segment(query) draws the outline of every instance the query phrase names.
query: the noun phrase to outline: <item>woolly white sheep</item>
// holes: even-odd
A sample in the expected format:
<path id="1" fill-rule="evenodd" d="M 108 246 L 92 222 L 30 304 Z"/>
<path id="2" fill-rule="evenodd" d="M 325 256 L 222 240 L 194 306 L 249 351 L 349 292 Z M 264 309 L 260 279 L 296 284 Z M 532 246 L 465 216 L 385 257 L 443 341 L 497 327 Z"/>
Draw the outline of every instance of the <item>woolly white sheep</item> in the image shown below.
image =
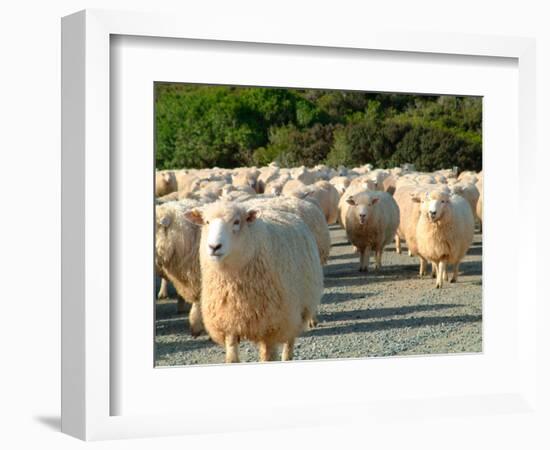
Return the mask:
<path id="1" fill-rule="evenodd" d="M 200 228 L 184 219 L 185 212 L 201 204 L 190 199 L 177 202 L 171 202 L 156 206 L 156 229 L 155 244 L 156 252 L 155 259 L 162 275 L 172 283 L 180 296 L 192 306 L 189 317 L 189 322 L 192 335 L 197 336 L 203 329 L 200 307 L 200 277 L 199 256 Z M 181 305 L 178 305 L 178 311 L 181 312 Z"/>
<path id="2" fill-rule="evenodd" d="M 413 197 L 425 192 L 432 188 L 425 186 L 413 185 L 399 188 L 394 194 L 394 198 L 400 210 L 400 223 L 395 237 L 396 241 L 396 253 L 401 254 L 401 239 L 405 239 L 409 252 L 409 256 L 418 256 L 420 261 L 419 277 L 421 277 L 427 274 L 427 260 L 419 253 L 416 238 L 416 230 L 418 221 L 420 214 L 420 203 L 416 202 Z"/>
<path id="3" fill-rule="evenodd" d="M 331 178 L 329 182 L 335 187 L 339 195 L 342 196 L 348 187 L 351 181 L 348 177 L 344 176 L 338 176 Z"/>
<path id="4" fill-rule="evenodd" d="M 360 255 L 360 271 L 368 271 L 370 251 L 374 250 L 376 258 L 375 269 L 381 268 L 381 260 L 384 247 L 392 241 L 399 225 L 399 208 L 391 195 L 385 192 L 364 191 L 347 197 L 346 201 L 350 206 L 346 212 L 345 228 L 348 239 L 357 249 Z"/>
<path id="5" fill-rule="evenodd" d="M 173 171 L 162 170 L 164 171 L 157 171 L 155 175 L 155 197 L 161 197 L 171 193 L 177 190 L 177 184 L 175 175 Z"/>
<path id="6" fill-rule="evenodd" d="M 305 223 L 296 215 L 279 211 L 264 210 L 260 215 L 255 209 L 246 209 L 234 203 L 221 201 L 205 206 L 203 210 L 195 209 L 186 213 L 187 219 L 203 227 L 200 246 L 200 259 L 202 275 L 201 305 L 205 328 L 216 343 L 225 347 L 225 361 L 229 363 L 239 362 L 239 341 L 249 340 L 258 344 L 260 361 L 275 360 L 278 345 L 283 344 L 282 360 L 292 360 L 295 339 L 303 330 L 308 322 L 316 313 L 323 291 L 323 275 L 315 240 Z"/>
<path id="7" fill-rule="evenodd" d="M 338 205 L 340 197 L 335 187 L 327 181 L 323 180 L 310 185 L 306 185 L 301 188 L 293 190 L 289 195 L 306 200 L 315 199 L 316 201 L 316 205 L 319 205 L 325 217 L 326 221 L 329 225 L 336 223 L 338 216 Z"/>
<path id="8" fill-rule="evenodd" d="M 467 201 L 459 195 L 453 195 L 448 188 L 437 188 L 427 193 L 414 196 L 415 201 L 421 202 L 421 213 L 417 225 L 416 234 L 418 249 L 421 254 L 435 265 L 436 271 L 436 288 L 442 288 L 443 280 L 447 278 L 447 264 L 454 264 L 454 270 L 451 283 L 456 282 L 458 277 L 459 264 L 465 255 L 472 242 L 474 233 L 474 220 L 471 209 Z"/>

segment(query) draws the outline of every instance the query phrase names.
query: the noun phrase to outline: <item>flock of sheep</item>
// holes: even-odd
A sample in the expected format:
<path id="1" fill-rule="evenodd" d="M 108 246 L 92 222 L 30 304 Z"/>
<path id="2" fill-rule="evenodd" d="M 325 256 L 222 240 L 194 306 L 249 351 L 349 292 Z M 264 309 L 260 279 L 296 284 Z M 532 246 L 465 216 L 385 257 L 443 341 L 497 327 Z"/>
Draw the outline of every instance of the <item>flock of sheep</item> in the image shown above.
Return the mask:
<path id="1" fill-rule="evenodd" d="M 156 270 L 162 281 L 158 297 L 167 297 L 167 281 L 171 282 L 182 299 L 191 304 L 189 319 L 191 333 L 195 336 L 206 331 L 212 340 L 225 348 L 225 362 L 239 362 L 239 341 L 248 340 L 258 344 L 260 362 L 279 359 L 278 352 L 282 344 L 282 360 L 292 360 L 295 339 L 307 328 L 316 326 L 316 316 L 323 292 L 323 265 L 328 261 L 331 245 L 328 225 L 339 223 L 359 256 L 359 271 L 368 272 L 370 253 L 374 253 L 376 270 L 381 267 L 384 247 L 395 239 L 397 252 L 401 253 L 401 241 L 406 240 L 409 255 L 419 257 L 421 277 L 427 274 L 429 262 L 438 288 L 442 287 L 452 269 L 451 283 L 457 282 L 460 263 L 472 243 L 475 221 L 482 222 L 483 188 L 482 173 L 467 171 L 457 174 L 456 168 L 427 173 L 417 172 L 411 163 L 392 169 L 374 169 L 369 164 L 353 169 L 342 167 L 334 169 L 321 165 L 311 168 L 280 168 L 274 163 L 266 167 L 253 168 L 156 171 Z M 177 311 L 183 312 L 184 302 L 180 298 Z"/>

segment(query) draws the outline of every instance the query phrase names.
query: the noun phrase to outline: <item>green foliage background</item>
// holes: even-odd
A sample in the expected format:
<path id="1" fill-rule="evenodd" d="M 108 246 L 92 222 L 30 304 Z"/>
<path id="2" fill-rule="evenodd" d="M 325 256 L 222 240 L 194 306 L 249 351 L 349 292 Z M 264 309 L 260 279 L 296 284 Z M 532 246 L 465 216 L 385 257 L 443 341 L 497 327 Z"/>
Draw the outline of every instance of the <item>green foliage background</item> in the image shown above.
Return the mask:
<path id="1" fill-rule="evenodd" d="M 456 166 L 461 170 L 482 170 L 482 100 L 478 97 L 430 96 L 302 89 L 214 86 L 165 83 L 155 83 L 156 164 L 158 169 L 223 167 L 230 168 L 240 166 L 265 165 L 275 160 L 283 167 L 304 165 L 311 166 L 322 163 L 335 167 L 342 165 L 350 167 L 370 163 L 377 167 L 391 167 L 410 162 L 415 163 L 417 169 L 429 171 Z"/>

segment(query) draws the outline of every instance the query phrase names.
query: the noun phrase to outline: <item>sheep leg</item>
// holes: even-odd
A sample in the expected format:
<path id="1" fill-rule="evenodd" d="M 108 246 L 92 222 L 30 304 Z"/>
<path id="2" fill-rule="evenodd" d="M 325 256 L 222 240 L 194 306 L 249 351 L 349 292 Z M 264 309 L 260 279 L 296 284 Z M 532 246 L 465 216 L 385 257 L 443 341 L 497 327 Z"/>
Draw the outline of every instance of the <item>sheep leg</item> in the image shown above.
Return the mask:
<path id="1" fill-rule="evenodd" d="M 438 267 L 436 263 L 432 262 L 432 268 L 431 277 L 433 278 L 437 278 L 438 271 Z"/>
<path id="2" fill-rule="evenodd" d="M 401 254 L 401 239 L 399 235 L 397 233 L 395 236 L 395 240 L 396 252 L 397 254 Z"/>
<path id="3" fill-rule="evenodd" d="M 266 342 L 260 342 L 258 346 L 259 348 L 259 359 L 261 362 L 272 361 L 276 359 L 276 346 L 275 346 Z"/>
<path id="4" fill-rule="evenodd" d="M 439 266 L 437 271 L 437 275 L 436 288 L 442 288 L 443 284 L 443 280 L 444 280 L 447 269 L 447 267 L 446 269 L 447 263 L 443 261 L 439 261 Z"/>
<path id="5" fill-rule="evenodd" d="M 179 297 L 177 299 L 177 313 L 180 314 L 184 313 L 186 308 L 186 302 L 183 298 Z"/>
<path id="6" fill-rule="evenodd" d="M 447 267 L 445 267 L 445 271 L 443 275 L 444 279 L 444 281 L 449 281 L 448 272 Z"/>
<path id="7" fill-rule="evenodd" d="M 204 329 L 201 310 L 199 302 L 193 302 L 191 308 L 189 315 L 189 321 L 191 333 L 193 337 L 199 336 Z"/>
<path id="8" fill-rule="evenodd" d="M 226 335 L 225 338 L 225 352 L 226 350 L 225 361 L 227 363 L 236 363 L 240 362 L 239 357 L 239 341 L 237 336 L 233 335 Z"/>
<path id="9" fill-rule="evenodd" d="M 421 278 L 426 275 L 427 275 L 427 260 L 421 256 L 419 256 L 420 263 L 419 276 Z"/>
<path id="10" fill-rule="evenodd" d="M 408 256 L 410 257 L 414 256 L 411 250 L 409 248 L 408 250 Z"/>
<path id="11" fill-rule="evenodd" d="M 291 339 L 285 343 L 283 347 L 282 356 L 282 361 L 289 361 L 293 359 L 294 343 L 294 339 Z"/>
<path id="12" fill-rule="evenodd" d="M 375 253 L 376 258 L 375 269 L 378 270 L 380 269 L 382 265 L 381 260 L 382 262 L 382 249 L 377 249 Z"/>
<path id="13" fill-rule="evenodd" d="M 165 278 L 161 278 L 160 286 L 157 297 L 159 299 L 163 299 L 168 297 L 168 283 L 166 279 Z"/>
<path id="14" fill-rule="evenodd" d="M 359 271 L 362 272 L 368 272 L 368 268 L 370 257 L 370 250 L 367 246 L 361 253 L 360 251 L 360 267 Z"/>
<path id="15" fill-rule="evenodd" d="M 453 283 L 457 282 L 458 278 L 458 275 L 459 263 L 456 263 L 454 266 L 453 275 L 450 282 Z"/>

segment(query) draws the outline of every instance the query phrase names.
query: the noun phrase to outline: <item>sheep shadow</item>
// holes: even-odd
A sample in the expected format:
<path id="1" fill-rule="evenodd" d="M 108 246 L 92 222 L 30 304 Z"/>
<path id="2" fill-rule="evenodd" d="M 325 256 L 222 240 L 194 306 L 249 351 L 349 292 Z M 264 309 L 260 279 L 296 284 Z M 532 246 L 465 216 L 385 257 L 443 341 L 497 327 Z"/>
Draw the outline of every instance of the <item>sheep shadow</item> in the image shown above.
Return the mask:
<path id="1" fill-rule="evenodd" d="M 339 264 L 329 265 L 330 269 L 325 272 L 325 287 L 344 286 L 357 286 L 372 283 L 414 279 L 418 278 L 418 267 L 414 264 L 406 264 L 382 266 L 377 272 L 371 266 L 368 273 L 359 272 L 359 266 L 358 262 L 351 262 L 346 264 Z"/>
<path id="2" fill-rule="evenodd" d="M 309 330 L 308 334 L 315 336 L 331 336 L 352 333 L 370 333 L 378 331 L 392 330 L 404 328 L 416 328 L 428 326 L 436 326 L 450 324 L 458 324 L 481 322 L 483 316 L 479 315 L 462 315 L 460 316 L 446 316 L 424 317 L 416 317 L 400 319 L 392 319 L 376 321 L 354 323 L 341 326 L 323 327 L 322 322 L 319 327 Z"/>
<path id="3" fill-rule="evenodd" d="M 334 247 L 347 246 L 351 245 L 349 241 L 341 241 L 339 242 L 335 242 L 331 243 L 331 247 Z"/>
<path id="4" fill-rule="evenodd" d="M 482 276 L 482 261 L 464 261 L 460 263 L 459 270 L 459 282 L 460 280 L 460 275 L 464 276 L 477 275 Z"/>
<path id="5" fill-rule="evenodd" d="M 169 319 L 156 320 L 156 325 L 155 329 L 157 338 L 159 336 L 166 336 L 176 334 L 186 333 L 190 334 L 190 330 L 189 323 L 187 317 L 177 316 Z"/>
<path id="6" fill-rule="evenodd" d="M 155 360 L 180 352 L 200 351 L 209 348 L 213 348 L 217 345 L 206 336 L 202 336 L 195 339 L 189 339 L 182 342 L 169 342 L 171 343 L 159 342 L 155 342 Z"/>
<path id="7" fill-rule="evenodd" d="M 421 312 L 434 311 L 438 311 L 460 307 L 463 305 L 451 303 L 449 304 L 438 303 L 440 304 L 412 305 L 397 307 L 386 307 L 370 309 L 369 308 L 365 309 L 346 311 L 329 312 L 317 315 L 320 323 L 363 319 L 364 320 L 376 318 L 390 317 L 402 315 L 407 315 Z"/>
<path id="8" fill-rule="evenodd" d="M 478 256 L 482 255 L 482 253 L 483 249 L 481 245 L 479 246 L 471 246 L 466 253 L 467 255 Z"/>
<path id="9" fill-rule="evenodd" d="M 337 255 L 332 255 L 329 257 L 329 261 L 332 261 L 346 259 L 358 258 L 358 254 L 357 254 L 353 252 L 349 253 L 345 253 Z"/>
<path id="10" fill-rule="evenodd" d="M 321 300 L 321 305 L 341 303 L 350 300 L 361 299 L 375 295 L 371 292 L 367 293 L 368 292 L 362 293 L 349 293 L 336 292 L 332 293 L 325 293 Z"/>

